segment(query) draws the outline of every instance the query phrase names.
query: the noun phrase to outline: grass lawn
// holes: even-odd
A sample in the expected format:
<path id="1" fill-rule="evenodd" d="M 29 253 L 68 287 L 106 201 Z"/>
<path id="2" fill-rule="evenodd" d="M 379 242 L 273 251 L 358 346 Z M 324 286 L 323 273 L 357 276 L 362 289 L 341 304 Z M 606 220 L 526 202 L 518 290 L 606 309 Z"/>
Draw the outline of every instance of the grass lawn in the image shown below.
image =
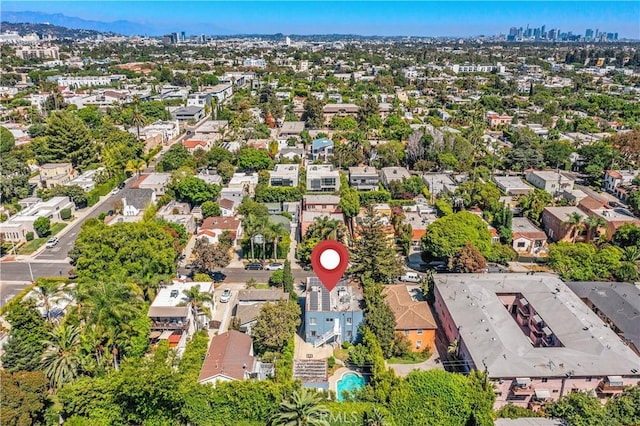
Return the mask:
<path id="1" fill-rule="evenodd" d="M 254 287 L 257 289 L 270 289 L 270 288 L 269 284 L 265 283 L 259 283 Z"/>
<path id="2" fill-rule="evenodd" d="M 51 225 L 50 231 L 50 235 L 46 237 L 42 238 L 37 238 L 21 246 L 18 250 L 18 255 L 28 255 L 33 253 L 45 243 L 50 237 L 55 235 L 67 226 L 67 223 L 56 222 Z"/>

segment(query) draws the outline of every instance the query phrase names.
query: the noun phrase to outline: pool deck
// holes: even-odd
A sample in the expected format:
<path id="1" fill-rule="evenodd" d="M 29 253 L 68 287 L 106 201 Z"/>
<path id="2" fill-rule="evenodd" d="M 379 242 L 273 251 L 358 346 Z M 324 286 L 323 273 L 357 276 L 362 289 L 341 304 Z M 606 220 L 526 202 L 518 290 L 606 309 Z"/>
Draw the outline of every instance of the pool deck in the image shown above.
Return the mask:
<path id="1" fill-rule="evenodd" d="M 328 378 L 329 385 L 329 389 L 336 393 L 336 399 L 337 397 L 337 382 L 341 379 L 344 374 L 349 373 L 353 373 L 362 376 L 360 373 L 355 370 L 345 367 L 341 367 L 335 371 L 333 375 Z"/>

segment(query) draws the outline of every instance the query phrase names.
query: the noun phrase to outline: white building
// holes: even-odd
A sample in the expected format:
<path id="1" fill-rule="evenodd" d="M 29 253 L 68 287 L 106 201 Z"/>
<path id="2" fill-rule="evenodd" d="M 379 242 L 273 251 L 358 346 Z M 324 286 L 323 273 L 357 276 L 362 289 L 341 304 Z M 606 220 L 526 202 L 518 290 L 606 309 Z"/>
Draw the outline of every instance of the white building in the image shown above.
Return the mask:
<path id="1" fill-rule="evenodd" d="M 277 164 L 274 170 L 269 172 L 270 176 L 270 186 L 275 186 L 298 187 L 299 165 L 295 164 Z"/>
<path id="2" fill-rule="evenodd" d="M 539 171 L 533 170 L 526 173 L 526 180 L 534 186 L 540 189 L 542 189 L 554 196 L 566 190 L 573 190 L 575 181 L 571 178 L 558 171 Z"/>
<path id="3" fill-rule="evenodd" d="M 161 287 L 149 308 L 147 316 L 151 319 L 151 332 L 150 339 L 155 340 L 168 340 L 170 347 L 184 348 L 188 337 L 198 330 L 208 328 L 209 315 L 202 310 L 196 309 L 185 295 L 184 292 L 194 287 L 198 287 L 200 292 L 213 295 L 214 287 L 213 282 L 185 282 L 178 280 L 174 280 L 171 285 Z M 208 302 L 203 302 L 203 306 L 213 315 L 215 304 Z"/>
<path id="4" fill-rule="evenodd" d="M 11 217 L 6 221 L 0 224 L 0 239 L 16 243 L 25 242 L 27 233 L 33 232 L 35 237 L 34 222 L 40 217 L 47 217 L 53 222 L 63 222 L 59 212 L 65 209 L 69 209 L 73 215 L 75 208 L 75 204 L 71 201 L 69 197 L 54 197 L 45 202 L 41 201 L 34 204 Z"/>
<path id="5" fill-rule="evenodd" d="M 334 169 L 332 165 L 310 165 L 307 169 L 307 179 L 306 183 L 307 187 L 307 191 L 314 192 L 336 192 L 340 190 L 340 178 L 339 171 Z"/>

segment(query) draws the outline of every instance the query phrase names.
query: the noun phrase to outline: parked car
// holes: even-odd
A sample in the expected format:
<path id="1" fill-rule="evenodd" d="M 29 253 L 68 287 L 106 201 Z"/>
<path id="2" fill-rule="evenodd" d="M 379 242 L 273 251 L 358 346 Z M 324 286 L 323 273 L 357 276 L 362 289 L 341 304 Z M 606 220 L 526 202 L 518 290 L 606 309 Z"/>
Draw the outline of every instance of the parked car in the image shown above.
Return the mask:
<path id="1" fill-rule="evenodd" d="M 223 282 L 226 278 L 227 276 L 223 273 L 220 271 L 216 271 L 214 272 L 209 272 L 208 274 L 210 277 L 214 282 L 215 283 Z"/>
<path id="2" fill-rule="evenodd" d="M 121 182 L 118 186 L 119 189 L 123 189 L 125 186 L 125 182 Z"/>
<path id="3" fill-rule="evenodd" d="M 52 248 L 56 246 L 58 244 L 59 240 L 57 237 L 53 237 L 49 239 L 46 244 L 46 248 Z"/>
<path id="4" fill-rule="evenodd" d="M 119 193 L 120 189 L 121 188 L 115 187 L 117 188 L 114 188 L 111 192 L 112 195 L 115 195 Z"/>
<path id="5" fill-rule="evenodd" d="M 255 262 L 253 263 L 249 263 L 249 264 L 245 266 L 245 270 L 261 270 L 263 269 L 263 265 L 261 263 Z"/>
<path id="6" fill-rule="evenodd" d="M 227 303 L 230 301 L 231 295 L 231 290 L 229 289 L 225 289 L 220 297 L 219 301 L 222 303 Z"/>
<path id="7" fill-rule="evenodd" d="M 406 272 L 405 274 L 400 277 L 399 278 L 400 281 L 405 282 L 409 282 L 418 283 L 421 281 L 421 277 L 415 272 Z"/>
<path id="8" fill-rule="evenodd" d="M 70 269 L 68 272 L 68 278 L 71 279 L 77 279 L 78 277 L 77 273 L 75 269 Z"/>
<path id="9" fill-rule="evenodd" d="M 276 270 L 280 270 L 284 269 L 284 265 L 281 263 L 270 263 L 263 268 L 266 270 L 272 271 Z"/>
<path id="10" fill-rule="evenodd" d="M 185 267 L 185 269 L 193 269 L 194 267 L 194 265 L 192 264 L 186 264 Z"/>

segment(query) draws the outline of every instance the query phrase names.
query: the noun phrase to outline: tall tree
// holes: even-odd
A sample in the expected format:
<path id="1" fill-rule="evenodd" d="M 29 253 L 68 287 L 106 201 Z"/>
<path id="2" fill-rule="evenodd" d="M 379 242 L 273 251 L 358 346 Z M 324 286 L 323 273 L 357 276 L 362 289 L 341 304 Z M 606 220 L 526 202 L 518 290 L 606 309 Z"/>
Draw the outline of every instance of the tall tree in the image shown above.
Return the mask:
<path id="1" fill-rule="evenodd" d="M 71 162 L 74 167 L 83 168 L 96 161 L 97 147 L 95 143 L 91 140 L 90 133 L 82 120 L 72 113 L 65 111 L 55 111 L 48 117 L 46 130 L 47 150 L 55 161 L 66 161 Z"/>
<path id="2" fill-rule="evenodd" d="M 45 412 L 50 403 L 47 393 L 47 385 L 48 381 L 42 372 L 38 372 L 20 371 L 12 373 L 4 369 L 0 371 L 0 381 L 2 384 L 2 408 L 0 411 L 0 424 L 22 426 L 41 424 L 45 424 Z"/>
<path id="3" fill-rule="evenodd" d="M 304 103 L 304 113 L 302 118 L 305 122 L 307 128 L 317 129 L 324 127 L 324 122 L 323 105 L 320 100 L 313 96 L 308 96 Z"/>
<path id="4" fill-rule="evenodd" d="M 57 303 L 71 300 L 66 284 L 58 281 L 40 278 L 36 281 L 36 285 L 33 290 L 35 298 L 43 304 L 45 315 L 49 322 L 53 322 L 53 317 L 51 314 L 51 305 Z"/>
<path id="5" fill-rule="evenodd" d="M 572 212 L 564 223 L 564 224 L 569 225 L 570 229 L 571 240 L 574 244 L 584 225 L 583 222 L 583 216 L 577 212 Z"/>
<path id="6" fill-rule="evenodd" d="M 39 311 L 35 308 L 35 302 L 32 298 L 15 304 L 8 308 L 6 315 L 6 320 L 11 324 L 11 328 L 8 341 L 3 347 L 2 364 L 4 369 L 8 371 L 13 372 L 21 370 L 32 371 L 40 369 L 40 357 L 45 348 L 45 342 L 48 336 L 49 329 L 47 324 Z"/>
<path id="7" fill-rule="evenodd" d="M 279 300 L 274 303 L 267 303 L 262 306 L 252 331 L 257 352 L 261 354 L 267 351 L 276 352 L 281 352 L 287 343 L 293 336 L 300 322 L 300 306 L 295 302 L 287 300 Z"/>
<path id="8" fill-rule="evenodd" d="M 456 272 L 466 273 L 483 272 L 487 265 L 486 259 L 480 251 L 470 243 L 466 243 L 464 247 L 458 251 L 455 255 L 450 258 L 449 263 L 450 269 Z"/>
<path id="9" fill-rule="evenodd" d="M 351 272 L 359 276 L 363 279 L 370 278 L 376 282 L 388 283 L 400 275 L 402 270 L 401 261 L 395 249 L 392 239 L 384 232 L 382 218 L 369 210 L 368 214 L 362 221 L 356 230 L 357 236 L 353 244 L 351 252 Z"/>

